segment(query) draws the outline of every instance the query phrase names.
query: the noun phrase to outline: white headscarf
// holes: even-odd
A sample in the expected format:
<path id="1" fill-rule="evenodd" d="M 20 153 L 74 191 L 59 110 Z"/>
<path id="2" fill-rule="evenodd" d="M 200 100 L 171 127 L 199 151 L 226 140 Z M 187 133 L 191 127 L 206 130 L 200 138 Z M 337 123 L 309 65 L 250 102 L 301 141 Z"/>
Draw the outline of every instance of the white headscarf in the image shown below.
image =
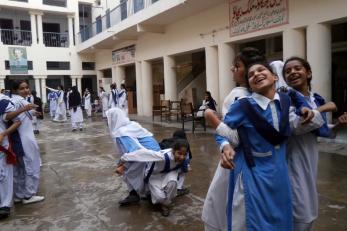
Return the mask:
<path id="1" fill-rule="evenodd" d="M 110 132 L 112 138 L 115 138 L 123 136 L 127 136 L 135 138 L 141 138 L 151 136 L 153 136 L 153 134 L 149 132 L 139 124 L 137 122 L 131 121 L 129 119 L 121 109 L 117 108 L 112 108 L 105 112 L 108 120 L 108 124 Z"/>
<path id="2" fill-rule="evenodd" d="M 287 85 L 284 79 L 282 72 L 284 64 L 282 61 L 274 61 L 270 63 L 270 67 L 271 67 L 273 72 L 278 76 L 278 81 L 276 83 L 276 89 L 283 87 L 287 87 Z"/>

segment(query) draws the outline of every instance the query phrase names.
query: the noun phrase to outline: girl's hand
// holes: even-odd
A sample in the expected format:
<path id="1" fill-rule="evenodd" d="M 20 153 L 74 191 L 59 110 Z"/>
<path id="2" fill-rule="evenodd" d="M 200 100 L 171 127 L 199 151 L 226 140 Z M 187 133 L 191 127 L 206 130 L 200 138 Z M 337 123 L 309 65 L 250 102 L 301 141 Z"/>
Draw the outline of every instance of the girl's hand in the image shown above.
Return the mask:
<path id="1" fill-rule="evenodd" d="M 34 109 L 38 107 L 38 105 L 32 104 L 28 104 L 23 107 L 24 111 L 29 111 Z"/>
<path id="2" fill-rule="evenodd" d="M 302 122 L 300 123 L 305 124 L 306 124 L 310 122 L 314 116 L 314 114 L 312 110 L 306 107 L 302 107 L 301 110 L 302 118 Z"/>
<path id="3" fill-rule="evenodd" d="M 2 144 L 3 140 L 6 136 L 4 133 L 0 133 L 0 144 Z"/>
<path id="4" fill-rule="evenodd" d="M 338 117 L 338 124 L 341 126 L 346 126 L 347 124 L 347 112 L 344 112 L 344 114 Z"/>
<path id="5" fill-rule="evenodd" d="M 233 161 L 235 155 L 235 151 L 234 150 L 231 146 L 232 145 L 228 144 L 224 146 L 223 149 L 221 156 L 221 165 L 223 168 L 230 169 L 234 169 L 235 167 L 235 165 Z"/>

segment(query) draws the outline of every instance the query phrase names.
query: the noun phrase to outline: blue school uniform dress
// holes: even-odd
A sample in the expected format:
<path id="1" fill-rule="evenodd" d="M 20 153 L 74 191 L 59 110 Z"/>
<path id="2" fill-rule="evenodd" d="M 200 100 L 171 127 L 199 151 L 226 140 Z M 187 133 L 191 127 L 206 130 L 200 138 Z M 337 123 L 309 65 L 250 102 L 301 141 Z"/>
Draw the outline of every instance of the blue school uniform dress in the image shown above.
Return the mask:
<path id="1" fill-rule="evenodd" d="M 254 92 L 250 97 L 239 100 L 232 104 L 229 111 L 225 117 L 224 123 L 233 129 L 237 129 L 239 134 L 241 145 L 235 149 L 236 153 L 234 160 L 237 167 L 230 174 L 228 196 L 227 214 L 228 230 L 236 230 L 283 231 L 292 231 L 292 210 L 291 191 L 286 160 L 286 139 L 289 135 L 289 110 L 290 102 L 289 97 L 283 94 L 280 95 L 276 93 L 274 100 L 269 99 Z M 254 111 L 250 112 L 246 110 L 245 103 Z"/>

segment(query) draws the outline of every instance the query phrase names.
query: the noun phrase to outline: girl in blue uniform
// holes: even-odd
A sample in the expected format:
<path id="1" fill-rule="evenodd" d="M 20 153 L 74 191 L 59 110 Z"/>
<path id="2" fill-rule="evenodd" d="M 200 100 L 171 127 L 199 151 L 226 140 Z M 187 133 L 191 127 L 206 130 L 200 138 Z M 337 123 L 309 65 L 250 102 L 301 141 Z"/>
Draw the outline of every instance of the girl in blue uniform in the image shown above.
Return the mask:
<path id="1" fill-rule="evenodd" d="M 228 197 L 227 216 L 228 230 L 266 230 L 270 231 L 281 230 L 292 231 L 292 209 L 290 184 L 285 156 L 286 150 L 286 141 L 290 134 L 290 121 L 300 121 L 300 124 L 306 124 L 316 115 L 309 109 L 303 106 L 300 111 L 304 119 L 296 115 L 290 108 L 290 100 L 287 95 L 276 93 L 275 85 L 277 78 L 272 72 L 267 63 L 253 63 L 248 68 L 247 82 L 252 93 L 250 97 L 241 99 L 232 104 L 224 119 L 224 123 L 233 129 L 237 129 L 240 140 L 239 146 L 235 149 L 236 153 L 234 157 L 230 156 L 228 161 L 234 161 L 234 169 L 230 174 Z"/>

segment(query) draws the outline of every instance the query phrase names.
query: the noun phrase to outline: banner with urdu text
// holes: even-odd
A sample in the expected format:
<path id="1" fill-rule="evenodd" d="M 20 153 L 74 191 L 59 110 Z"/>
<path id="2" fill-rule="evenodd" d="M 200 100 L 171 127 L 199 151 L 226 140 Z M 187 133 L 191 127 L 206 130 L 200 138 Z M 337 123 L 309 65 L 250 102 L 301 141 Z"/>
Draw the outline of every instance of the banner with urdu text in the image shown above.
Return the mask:
<path id="1" fill-rule="evenodd" d="M 282 25 L 288 23 L 288 0 L 230 0 L 229 7 L 230 35 L 231 37 L 255 31 Z"/>

